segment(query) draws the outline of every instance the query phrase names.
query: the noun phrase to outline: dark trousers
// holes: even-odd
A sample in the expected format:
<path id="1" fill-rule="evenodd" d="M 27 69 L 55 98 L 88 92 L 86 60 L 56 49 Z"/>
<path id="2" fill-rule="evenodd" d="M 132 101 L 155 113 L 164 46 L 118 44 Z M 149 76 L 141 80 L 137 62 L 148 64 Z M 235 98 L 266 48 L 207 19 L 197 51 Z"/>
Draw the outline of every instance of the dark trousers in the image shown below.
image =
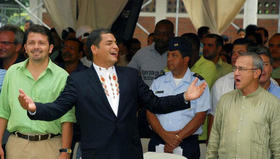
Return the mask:
<path id="1" fill-rule="evenodd" d="M 183 150 L 183 156 L 188 158 L 189 159 L 199 159 L 200 157 L 200 151 L 198 139 L 198 135 L 192 135 L 182 141 L 183 142 L 179 145 Z M 163 144 L 164 145 L 165 143 L 158 135 L 154 134 L 151 139 L 148 146 L 148 151 L 154 151 L 155 153 L 155 147 L 159 145 L 159 144 Z"/>
<path id="2" fill-rule="evenodd" d="M 149 124 L 147 120 L 146 113 L 146 109 L 142 107 L 138 110 L 138 128 L 140 136 L 140 138 L 150 138 L 152 136 L 153 132 L 149 127 Z"/>
<path id="3" fill-rule="evenodd" d="M 102 159 L 100 158 L 105 159 L 121 159 L 120 156 L 116 156 L 113 154 L 119 154 L 115 151 L 118 151 L 118 149 L 111 149 L 107 151 L 106 149 L 99 150 L 97 149 L 82 149 L 82 159 L 96 159 L 94 158 Z"/>

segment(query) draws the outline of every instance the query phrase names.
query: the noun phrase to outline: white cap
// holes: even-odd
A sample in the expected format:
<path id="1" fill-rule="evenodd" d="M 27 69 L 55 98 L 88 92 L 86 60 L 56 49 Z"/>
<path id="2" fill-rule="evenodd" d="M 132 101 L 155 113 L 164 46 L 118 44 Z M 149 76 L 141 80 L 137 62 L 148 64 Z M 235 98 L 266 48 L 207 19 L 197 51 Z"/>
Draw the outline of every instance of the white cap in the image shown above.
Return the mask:
<path id="1" fill-rule="evenodd" d="M 93 29 L 89 26 L 85 26 L 87 25 L 83 26 L 80 26 L 76 31 L 76 38 L 80 38 L 81 36 L 81 39 L 87 38 L 85 37 L 84 36 L 85 33 L 90 33 L 92 30 Z"/>

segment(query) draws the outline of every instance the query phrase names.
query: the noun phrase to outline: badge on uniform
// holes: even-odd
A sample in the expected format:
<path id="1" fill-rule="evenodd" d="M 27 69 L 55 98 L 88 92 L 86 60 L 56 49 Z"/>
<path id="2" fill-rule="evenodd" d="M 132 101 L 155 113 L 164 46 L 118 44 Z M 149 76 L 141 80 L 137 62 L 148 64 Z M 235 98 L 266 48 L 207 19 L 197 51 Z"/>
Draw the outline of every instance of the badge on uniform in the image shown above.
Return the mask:
<path id="1" fill-rule="evenodd" d="M 156 91 L 155 94 L 157 94 L 164 93 L 163 89 L 162 91 Z"/>

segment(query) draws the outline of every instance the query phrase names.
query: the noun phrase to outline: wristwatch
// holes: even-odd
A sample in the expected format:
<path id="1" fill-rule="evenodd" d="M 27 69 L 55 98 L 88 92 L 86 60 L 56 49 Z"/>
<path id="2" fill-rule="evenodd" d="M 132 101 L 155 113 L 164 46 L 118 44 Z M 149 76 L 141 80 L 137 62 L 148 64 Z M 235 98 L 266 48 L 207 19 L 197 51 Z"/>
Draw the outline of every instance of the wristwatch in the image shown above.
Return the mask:
<path id="1" fill-rule="evenodd" d="M 71 152 L 73 151 L 69 148 L 63 148 L 59 149 L 60 154 L 61 152 L 65 152 L 69 154 L 73 153 Z"/>

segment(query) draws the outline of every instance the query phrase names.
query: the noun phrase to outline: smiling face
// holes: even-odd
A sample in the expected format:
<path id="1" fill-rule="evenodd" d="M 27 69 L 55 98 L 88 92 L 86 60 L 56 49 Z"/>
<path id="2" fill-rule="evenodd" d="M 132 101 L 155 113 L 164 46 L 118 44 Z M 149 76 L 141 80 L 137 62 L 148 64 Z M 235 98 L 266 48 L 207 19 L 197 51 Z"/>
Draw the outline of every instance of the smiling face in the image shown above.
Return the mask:
<path id="1" fill-rule="evenodd" d="M 107 68 L 112 66 L 116 63 L 118 59 L 118 55 L 119 49 L 117 45 L 116 40 L 113 34 L 109 33 L 105 33 L 107 34 L 101 34 L 101 40 L 98 46 L 94 45 L 91 46 L 91 50 L 93 54 L 94 58 L 94 63 L 99 66 Z"/>
<path id="2" fill-rule="evenodd" d="M 52 43 L 50 46 L 48 39 L 48 37 L 49 36 L 38 33 L 30 32 L 27 37 L 27 40 L 25 46 L 26 53 L 28 54 L 29 58 L 30 61 L 37 62 L 44 62 L 49 59 L 49 55 L 52 51 L 53 47 Z"/>
<path id="3" fill-rule="evenodd" d="M 82 55 L 82 53 L 79 49 L 80 45 L 77 41 L 70 40 L 66 40 L 64 43 L 64 45 L 62 51 L 62 58 L 64 62 L 75 63 L 73 62 L 78 62 Z"/>
<path id="4" fill-rule="evenodd" d="M 17 56 L 17 53 L 20 49 L 21 44 L 15 44 L 15 34 L 13 32 L 9 31 L 2 31 L 4 32 L 0 32 L 0 58 L 5 59 L 9 59 L 15 56 Z"/>
<path id="5" fill-rule="evenodd" d="M 239 56 L 235 64 L 235 68 L 239 68 L 234 71 L 234 79 L 236 88 L 242 91 L 244 95 L 251 93 L 252 93 L 252 89 L 254 91 L 255 87 L 256 89 L 258 85 L 258 79 L 261 73 L 262 72 L 258 69 L 255 69 L 253 65 L 253 58 L 249 56 Z"/>

